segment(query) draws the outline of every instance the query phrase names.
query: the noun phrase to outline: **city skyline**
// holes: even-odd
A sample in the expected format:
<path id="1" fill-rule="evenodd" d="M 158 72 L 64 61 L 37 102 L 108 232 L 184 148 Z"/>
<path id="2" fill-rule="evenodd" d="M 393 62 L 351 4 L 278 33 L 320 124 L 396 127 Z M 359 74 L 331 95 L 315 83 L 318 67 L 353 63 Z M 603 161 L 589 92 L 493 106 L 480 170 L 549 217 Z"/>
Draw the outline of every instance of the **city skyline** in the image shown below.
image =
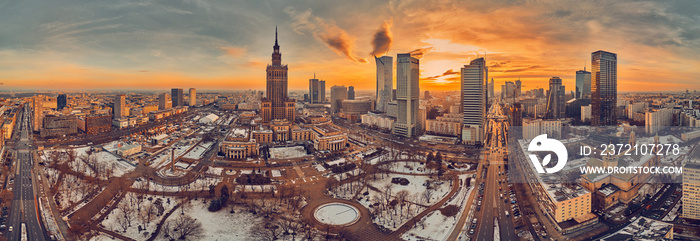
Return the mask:
<path id="1" fill-rule="evenodd" d="M 493 78 L 500 83 L 521 78 L 524 89 L 544 88 L 552 75 L 561 77 L 565 86 L 575 86 L 575 72 L 590 64 L 589 53 L 599 50 L 615 52 L 624 57 L 619 60 L 620 91 L 640 91 L 652 89 L 679 91 L 700 87 L 696 79 L 700 44 L 698 20 L 691 16 L 699 7 L 695 4 L 656 2 L 633 3 L 617 2 L 604 4 L 569 2 L 556 2 L 547 6 L 534 3 L 519 5 L 498 2 L 465 4 L 453 2 L 431 4 L 407 2 L 397 3 L 298 3 L 293 6 L 282 4 L 245 2 L 229 4 L 186 2 L 181 4 L 129 3 L 108 6 L 98 3 L 76 5 L 67 0 L 39 6 L 28 3 L 7 4 L 0 11 L 5 21 L 18 22 L 0 28 L 4 40 L 0 46 L 3 69 L 0 81 L 5 89 L 117 89 L 121 88 L 164 89 L 175 87 L 193 87 L 199 89 L 264 89 L 264 72 L 274 26 L 279 26 L 280 36 L 287 44 L 284 53 L 290 67 L 289 90 L 305 89 L 314 72 L 330 86 L 354 81 L 358 90 L 372 90 L 376 86 L 372 54 L 394 56 L 398 53 L 414 51 L 421 59 L 421 90 L 459 90 L 458 68 L 478 57 L 485 57 Z M 444 15 L 470 16 L 470 24 L 465 26 L 463 21 L 438 17 Z M 38 18 L 32 17 L 44 11 L 40 9 L 56 9 L 54 13 Z M 641 23 L 649 27 L 637 28 Z M 659 17 L 666 21 L 653 21 Z"/>

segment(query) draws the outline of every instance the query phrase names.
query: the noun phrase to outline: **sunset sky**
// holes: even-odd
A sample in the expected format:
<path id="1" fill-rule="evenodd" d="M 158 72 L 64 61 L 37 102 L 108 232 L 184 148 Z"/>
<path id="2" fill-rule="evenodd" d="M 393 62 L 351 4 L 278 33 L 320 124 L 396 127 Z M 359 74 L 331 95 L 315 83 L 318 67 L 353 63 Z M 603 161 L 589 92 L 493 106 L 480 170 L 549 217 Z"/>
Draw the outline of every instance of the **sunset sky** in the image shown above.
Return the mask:
<path id="1" fill-rule="evenodd" d="M 283 64 L 289 64 L 289 89 L 306 89 L 313 74 L 327 81 L 326 85 L 354 85 L 358 89 L 373 90 L 375 86 L 375 64 L 371 53 L 392 55 L 414 51 L 423 53 L 421 60 L 421 90 L 458 90 L 460 68 L 478 55 L 485 57 L 490 68 L 489 77 L 495 78 L 497 91 L 503 82 L 522 79 L 525 91 L 537 87 L 546 88 L 551 76 L 561 76 L 568 91 L 573 90 L 575 71 L 591 65 L 590 53 L 601 49 L 618 54 L 618 91 L 632 91 L 700 89 L 700 4 L 696 1 L 486 1 L 388 1 L 366 0 L 340 1 L 231 1 L 179 0 L 93 1 L 59 0 L 29 1 L 7 0 L 0 2 L 0 81 L 4 89 L 168 89 L 172 87 L 207 89 L 263 89 L 265 85 L 265 65 L 270 62 L 275 29 L 278 25 Z"/>

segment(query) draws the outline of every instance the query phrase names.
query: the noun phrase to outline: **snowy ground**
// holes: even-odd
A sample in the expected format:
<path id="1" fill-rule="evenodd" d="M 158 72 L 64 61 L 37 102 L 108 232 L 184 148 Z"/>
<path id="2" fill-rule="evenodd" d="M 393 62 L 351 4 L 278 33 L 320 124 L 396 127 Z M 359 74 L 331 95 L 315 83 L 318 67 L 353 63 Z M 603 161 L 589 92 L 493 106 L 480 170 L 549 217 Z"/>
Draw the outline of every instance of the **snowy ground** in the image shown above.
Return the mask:
<path id="1" fill-rule="evenodd" d="M 412 229 L 403 234 L 402 239 L 407 240 L 444 240 L 452 233 L 459 218 L 465 210 L 466 206 L 466 202 L 471 194 L 474 187 L 461 187 L 459 191 L 447 202 L 441 207 L 443 208 L 452 205 L 460 207 L 460 211 L 455 215 L 451 217 L 446 217 L 438 210 L 434 211 L 427 215 Z"/>
<path id="2" fill-rule="evenodd" d="M 106 151 L 93 152 L 91 158 L 95 158 L 97 164 L 112 171 L 112 176 L 116 176 L 118 177 L 134 170 L 134 166 L 124 161 L 119 161 L 120 158 Z M 85 175 L 94 177 L 95 173 L 81 158 L 87 158 L 87 151 L 91 148 L 89 147 L 74 148 L 77 157 L 75 161 L 69 163 L 72 170 L 83 173 Z M 41 157 L 44 161 L 49 161 L 50 153 L 56 151 L 64 151 L 67 149 L 58 149 L 56 150 L 46 150 Z M 106 176 L 101 175 L 99 179 L 106 179 Z"/>
<path id="3" fill-rule="evenodd" d="M 396 172 L 408 174 L 429 174 L 433 171 L 429 169 L 426 170 L 425 166 L 421 163 L 417 162 L 398 162 L 393 164 L 387 165 L 386 166 L 392 168 L 389 170 Z"/>
<path id="4" fill-rule="evenodd" d="M 233 241 L 243 241 L 252 240 L 250 233 L 251 228 L 261 224 L 263 219 L 254 215 L 238 207 L 234 207 L 235 213 L 230 213 L 230 207 L 225 208 L 217 212 L 209 212 L 207 209 L 208 205 L 199 201 L 191 201 L 192 205 L 188 208 L 185 208 L 185 214 L 201 222 L 204 230 L 203 237 L 196 240 L 209 241 L 220 241 L 224 240 Z M 178 216 L 180 212 L 175 212 L 168 220 L 172 220 Z"/>
<path id="5" fill-rule="evenodd" d="M 271 159 L 290 159 L 303 157 L 308 155 L 305 150 L 303 146 L 295 146 L 293 147 L 288 147 L 270 148 L 269 152 L 270 150 Z"/>
<path id="6" fill-rule="evenodd" d="M 335 189 L 333 193 L 336 197 L 346 199 L 351 199 L 355 193 L 360 192 L 358 196 L 358 202 L 369 209 L 377 212 L 376 218 L 372 222 L 391 230 L 395 230 L 419 213 L 425 209 L 425 207 L 435 203 L 444 198 L 450 192 L 450 186 L 448 182 L 444 182 L 440 184 L 434 182 L 430 190 L 423 184 L 431 178 L 424 176 L 414 176 L 403 174 L 390 174 L 383 177 L 378 174 L 378 180 L 370 182 L 370 185 L 380 190 L 379 191 L 363 189 L 359 190 L 361 186 L 356 183 L 352 184 L 345 184 Z M 397 205 L 393 207 L 381 205 L 381 203 L 386 203 L 385 198 L 387 184 L 390 184 L 391 200 L 396 199 L 396 194 L 402 191 L 407 191 L 406 202 L 403 206 Z M 410 183 L 405 186 L 391 183 L 392 178 L 399 177 L 408 179 Z M 368 191 L 368 195 L 363 194 Z M 380 204 L 376 206 L 373 204 Z"/>
<path id="7" fill-rule="evenodd" d="M 144 233 L 150 233 L 155 231 L 158 222 L 162 219 L 163 215 L 172 209 L 180 200 L 179 198 L 165 197 L 149 195 L 142 195 L 143 199 L 138 199 L 139 195 L 132 193 L 127 193 L 125 196 L 117 206 L 101 223 L 106 229 L 114 231 L 128 237 L 138 240 L 144 240 L 151 235 L 144 236 Z M 158 205 L 163 206 L 163 212 L 159 216 L 157 211 L 153 216 L 153 220 L 149 222 L 145 222 L 144 215 L 139 215 L 138 207 L 140 206 L 142 214 L 146 209 L 152 206 L 157 210 Z M 127 206 L 133 210 L 131 223 L 131 227 L 128 227 L 126 233 L 120 223 L 120 222 L 124 222 L 122 206 Z M 145 227 L 145 230 L 139 231 L 138 226 Z M 158 199 L 160 199 L 160 204 L 156 204 Z M 138 204 L 139 200 L 142 203 Z"/>
<path id="8" fill-rule="evenodd" d="M 136 181 L 132 184 L 131 188 L 142 189 L 147 189 L 151 191 L 171 192 L 190 191 L 194 191 L 209 190 L 209 185 L 216 185 L 223 179 L 219 178 L 203 177 L 198 179 L 194 182 L 186 185 L 180 186 L 169 186 L 160 184 L 146 180 L 142 179 Z"/>
<path id="9" fill-rule="evenodd" d="M 680 202 L 679 200 L 671 210 L 662 220 L 662 221 L 669 222 L 674 221 L 678 215 L 679 208 L 681 207 Z"/>
<path id="10" fill-rule="evenodd" d="M 192 159 L 197 159 L 201 158 L 204 153 L 206 152 L 207 148 L 198 145 L 193 148 L 185 155 L 182 157 Z"/>
<path id="11" fill-rule="evenodd" d="M 457 220 L 458 216 L 456 215 L 452 217 L 447 217 L 441 214 L 440 210 L 436 210 L 427 215 L 417 223 L 416 227 L 405 233 L 402 237 L 402 239 L 407 240 L 444 240 L 450 235 L 451 231 Z"/>

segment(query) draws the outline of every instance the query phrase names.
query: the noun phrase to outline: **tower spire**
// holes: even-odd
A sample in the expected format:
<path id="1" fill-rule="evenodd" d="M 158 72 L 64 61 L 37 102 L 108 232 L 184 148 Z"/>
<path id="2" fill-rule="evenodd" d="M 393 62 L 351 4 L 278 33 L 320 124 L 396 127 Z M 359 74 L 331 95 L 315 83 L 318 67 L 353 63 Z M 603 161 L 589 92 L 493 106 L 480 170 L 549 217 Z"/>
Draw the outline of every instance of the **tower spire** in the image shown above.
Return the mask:
<path id="1" fill-rule="evenodd" d="M 275 46 L 278 46 L 278 38 L 277 27 L 276 25 L 275 34 Z"/>

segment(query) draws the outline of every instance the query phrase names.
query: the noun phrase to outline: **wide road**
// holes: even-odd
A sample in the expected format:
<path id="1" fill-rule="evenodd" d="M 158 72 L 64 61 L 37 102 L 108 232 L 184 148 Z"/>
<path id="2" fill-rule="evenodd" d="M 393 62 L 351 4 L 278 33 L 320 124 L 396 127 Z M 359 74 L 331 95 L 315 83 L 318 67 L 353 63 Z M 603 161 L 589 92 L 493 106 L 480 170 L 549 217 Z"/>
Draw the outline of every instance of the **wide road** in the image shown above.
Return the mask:
<path id="1" fill-rule="evenodd" d="M 475 217 L 477 218 L 476 240 L 481 241 L 487 241 L 494 240 L 494 232 L 495 222 L 498 222 L 499 230 L 499 234 L 495 234 L 502 240 L 517 240 L 513 219 L 511 207 L 508 197 L 507 174 L 504 160 L 507 150 L 505 141 L 507 126 L 503 118 L 498 118 L 502 115 L 498 105 L 494 104 L 489 112 L 489 118 L 486 128 L 486 153 L 482 165 L 489 167 L 486 176 L 481 180 L 485 180 L 484 195 L 483 193 L 481 211 L 476 213 Z"/>
<path id="2" fill-rule="evenodd" d="M 29 123 L 29 110 L 27 105 L 25 105 L 20 124 L 21 124 L 19 139 L 15 147 L 17 159 L 13 170 L 15 174 L 13 192 L 14 196 L 10 213 L 9 226 L 13 228 L 12 232 L 7 231 L 7 237 L 11 240 L 21 240 L 21 224 L 25 222 L 28 240 L 46 240 L 44 229 L 39 222 L 37 214 L 37 206 L 33 188 L 32 171 L 33 164 L 30 144 L 31 137 L 29 132 L 30 128 Z"/>

